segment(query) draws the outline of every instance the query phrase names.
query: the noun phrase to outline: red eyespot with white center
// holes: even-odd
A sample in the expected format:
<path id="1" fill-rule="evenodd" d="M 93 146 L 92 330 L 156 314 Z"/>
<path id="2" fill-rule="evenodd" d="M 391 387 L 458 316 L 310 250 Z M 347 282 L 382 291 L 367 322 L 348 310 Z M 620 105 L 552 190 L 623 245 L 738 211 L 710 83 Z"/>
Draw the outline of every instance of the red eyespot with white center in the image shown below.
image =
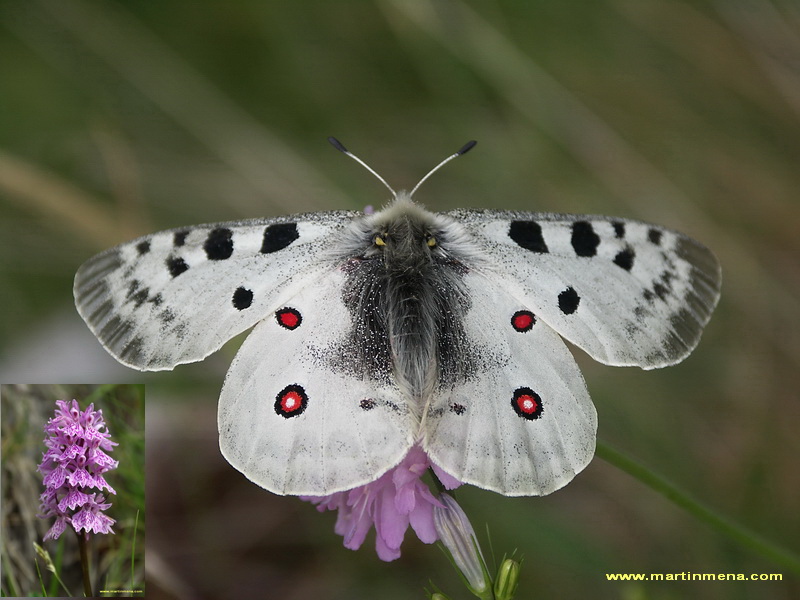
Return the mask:
<path id="1" fill-rule="evenodd" d="M 302 322 L 302 317 L 299 311 L 293 308 L 287 307 L 279 310 L 275 313 L 278 324 L 283 327 L 289 330 L 293 330 L 299 327 Z"/>
<path id="2" fill-rule="evenodd" d="M 529 420 L 534 420 L 540 417 L 543 411 L 543 407 L 541 397 L 531 389 L 526 387 L 522 387 L 515 390 L 511 403 L 514 410 L 520 417 Z"/>
<path id="3" fill-rule="evenodd" d="M 308 403 L 308 397 L 303 387 L 297 384 L 293 384 L 286 387 L 277 394 L 274 406 L 276 414 L 285 418 L 296 417 L 303 413 Z"/>
<path id="4" fill-rule="evenodd" d="M 536 322 L 535 315 L 531 312 L 526 310 L 522 310 L 514 313 L 511 319 L 511 324 L 515 331 L 523 333 L 531 330 Z"/>

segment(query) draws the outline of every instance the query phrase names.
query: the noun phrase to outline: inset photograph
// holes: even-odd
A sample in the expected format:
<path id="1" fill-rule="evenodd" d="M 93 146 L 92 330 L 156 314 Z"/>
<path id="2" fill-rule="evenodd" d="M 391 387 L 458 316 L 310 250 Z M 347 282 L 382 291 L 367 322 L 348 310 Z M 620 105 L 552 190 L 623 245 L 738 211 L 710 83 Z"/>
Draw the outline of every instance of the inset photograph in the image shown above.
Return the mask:
<path id="1" fill-rule="evenodd" d="M 2 564 L 1 594 L 6 597 L 144 597 L 145 507 L 145 386 L 129 384 L 17 384 L 0 386 L 2 456 L 2 531 L 0 553 Z"/>

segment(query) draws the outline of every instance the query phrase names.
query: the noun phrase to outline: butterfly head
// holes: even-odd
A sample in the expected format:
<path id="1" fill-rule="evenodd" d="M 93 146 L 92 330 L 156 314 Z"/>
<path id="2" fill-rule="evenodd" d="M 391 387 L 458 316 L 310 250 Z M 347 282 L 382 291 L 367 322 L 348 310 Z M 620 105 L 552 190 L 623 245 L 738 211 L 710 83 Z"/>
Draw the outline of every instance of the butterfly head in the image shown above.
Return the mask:
<path id="1" fill-rule="evenodd" d="M 413 202 L 407 193 L 401 191 L 389 206 L 372 217 L 369 223 L 370 245 L 367 255 L 373 257 L 381 257 L 388 270 L 403 270 L 417 269 L 431 262 L 433 254 L 439 251 L 439 233 L 435 215 Z"/>

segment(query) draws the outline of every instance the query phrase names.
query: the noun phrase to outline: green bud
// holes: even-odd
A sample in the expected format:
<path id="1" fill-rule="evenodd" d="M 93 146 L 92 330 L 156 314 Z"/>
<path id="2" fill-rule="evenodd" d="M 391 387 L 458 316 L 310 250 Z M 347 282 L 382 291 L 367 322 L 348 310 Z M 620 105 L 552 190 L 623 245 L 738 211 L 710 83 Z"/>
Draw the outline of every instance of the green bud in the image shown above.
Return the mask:
<path id="1" fill-rule="evenodd" d="M 450 600 L 450 598 L 444 594 L 440 592 L 435 592 L 430 596 L 430 600 Z"/>
<path id="2" fill-rule="evenodd" d="M 512 600 L 517 588 L 520 571 L 520 564 L 516 561 L 512 559 L 505 559 L 499 569 L 495 580 L 494 591 L 496 600 Z"/>

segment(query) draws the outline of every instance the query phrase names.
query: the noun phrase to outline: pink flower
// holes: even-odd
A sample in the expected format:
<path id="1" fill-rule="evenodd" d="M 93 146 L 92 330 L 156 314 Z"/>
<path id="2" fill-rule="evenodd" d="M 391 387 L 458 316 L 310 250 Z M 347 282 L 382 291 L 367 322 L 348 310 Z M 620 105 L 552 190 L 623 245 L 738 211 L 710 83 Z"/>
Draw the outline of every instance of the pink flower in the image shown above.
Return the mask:
<path id="1" fill-rule="evenodd" d="M 111 440 L 100 409 L 95 412 L 93 404 L 82 412 L 76 399 L 69 402 L 58 399 L 54 417 L 49 420 L 44 429 L 47 436 L 44 441 L 47 449 L 38 468 L 43 477 L 44 491 L 41 495 L 40 518 L 56 517 L 55 523 L 45 535 L 43 540 L 58 539 L 69 523 L 77 532 L 114 533 L 110 526 L 116 522 L 102 512 L 111 506 L 100 492 L 86 492 L 94 488 L 114 493 L 102 474 L 117 467 L 118 463 L 105 453 L 112 451 L 117 444 Z"/>
<path id="2" fill-rule="evenodd" d="M 421 479 L 430 466 L 445 487 L 452 490 L 462 483 L 435 466 L 419 446 L 414 446 L 400 463 L 373 482 L 353 489 L 321 497 L 301 496 L 301 499 L 315 503 L 319 511 L 339 510 L 334 532 L 343 536 L 345 548 L 356 550 L 361 546 L 374 523 L 376 531 L 376 550 L 380 560 L 391 561 L 399 558 L 401 544 L 407 529 L 410 525 L 420 540 L 426 543 L 433 543 L 439 538 L 434 522 L 434 506 L 443 506 Z"/>

